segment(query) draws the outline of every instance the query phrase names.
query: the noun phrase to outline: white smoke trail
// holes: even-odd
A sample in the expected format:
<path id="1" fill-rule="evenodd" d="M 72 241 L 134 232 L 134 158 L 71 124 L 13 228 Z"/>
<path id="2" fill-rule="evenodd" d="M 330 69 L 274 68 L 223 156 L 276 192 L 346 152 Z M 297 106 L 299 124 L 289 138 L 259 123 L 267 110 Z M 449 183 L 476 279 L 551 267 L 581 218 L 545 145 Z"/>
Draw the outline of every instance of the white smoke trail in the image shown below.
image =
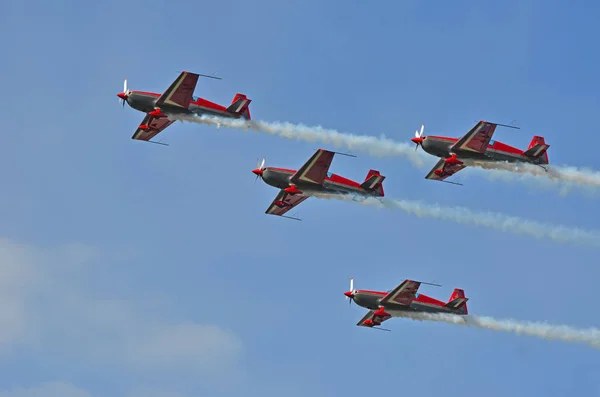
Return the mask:
<path id="1" fill-rule="evenodd" d="M 388 139 L 383 136 L 379 138 L 372 136 L 344 133 L 320 127 L 311 127 L 300 124 L 296 124 L 276 122 L 250 121 L 239 119 L 230 119 L 207 116 L 183 115 L 169 115 L 169 119 L 192 122 L 202 124 L 220 126 L 237 129 L 250 129 L 286 138 L 309 142 L 319 141 L 326 144 L 330 144 L 336 147 L 344 147 L 350 150 L 360 151 L 376 157 L 383 157 L 398 156 L 407 158 L 415 165 L 419 167 L 425 165 L 425 160 L 430 160 L 430 156 L 420 151 L 415 151 L 414 145 L 398 142 Z"/>
<path id="2" fill-rule="evenodd" d="M 580 169 L 576 167 L 568 166 L 547 165 L 545 170 L 538 166 L 526 163 L 491 162 L 480 162 L 465 160 L 466 165 L 480 168 L 489 178 L 496 179 L 514 180 L 516 177 L 521 182 L 529 184 L 533 182 L 541 186 L 549 187 L 553 185 L 560 188 L 562 193 L 566 193 L 573 188 L 586 188 L 588 193 L 596 194 L 600 193 L 600 172 L 587 168 Z"/>
<path id="3" fill-rule="evenodd" d="M 249 121 L 241 119 L 232 119 L 208 116 L 182 115 L 169 115 L 170 119 L 209 125 L 222 126 L 235 129 L 250 129 L 280 136 L 285 138 L 313 142 L 318 141 L 338 147 L 342 147 L 377 157 L 397 156 L 406 158 L 414 165 L 420 168 L 425 168 L 433 165 L 431 156 L 422 151 L 415 151 L 413 145 L 401 142 L 394 141 L 383 136 L 379 137 L 346 133 L 318 126 L 314 127 L 284 122 Z M 508 171 L 503 174 L 499 172 L 494 173 L 489 171 L 480 172 L 482 176 L 493 179 L 516 180 L 529 184 L 533 183 L 549 187 L 558 187 L 564 195 L 573 187 L 586 187 L 596 189 L 600 188 L 600 172 L 587 169 L 580 169 L 568 166 L 547 166 L 548 172 L 539 167 L 530 164 L 492 163 L 470 162 L 466 161 L 474 170 L 481 169 L 501 171 Z"/>
<path id="4" fill-rule="evenodd" d="M 463 224 L 468 224 L 490 228 L 519 235 L 528 235 L 539 239 L 547 238 L 560 243 L 568 243 L 586 246 L 600 247 L 600 232 L 587 230 L 559 225 L 546 224 L 493 212 L 476 212 L 464 207 L 444 207 L 439 205 L 413 201 L 392 199 L 367 199 L 360 201 L 355 200 L 352 195 L 314 193 L 316 198 L 341 200 L 379 208 L 396 209 L 422 217 L 427 217 L 448 220 Z"/>
<path id="5" fill-rule="evenodd" d="M 501 320 L 490 317 L 467 315 L 463 316 L 443 313 L 407 313 L 406 317 L 418 321 L 432 321 L 483 328 L 497 331 L 512 332 L 518 334 L 522 334 L 539 337 L 548 340 L 559 340 L 569 342 L 582 343 L 587 344 L 597 349 L 600 349 L 600 329 L 596 328 L 579 329 L 565 325 L 555 325 L 537 322 L 525 322 L 508 319 Z"/>

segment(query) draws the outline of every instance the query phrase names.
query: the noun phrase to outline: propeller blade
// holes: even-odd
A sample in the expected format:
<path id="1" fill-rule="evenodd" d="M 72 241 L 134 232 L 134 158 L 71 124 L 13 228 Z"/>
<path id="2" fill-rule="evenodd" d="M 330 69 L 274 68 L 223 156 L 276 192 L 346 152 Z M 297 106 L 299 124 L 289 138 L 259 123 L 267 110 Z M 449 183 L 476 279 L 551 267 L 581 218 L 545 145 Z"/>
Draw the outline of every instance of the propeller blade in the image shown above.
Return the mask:
<path id="1" fill-rule="evenodd" d="M 262 170 L 264 166 L 266 159 L 267 158 L 263 158 L 262 163 L 260 165 L 260 169 Z"/>
<path id="2" fill-rule="evenodd" d="M 424 124 L 422 124 L 421 129 L 419 135 L 420 138 L 423 134 L 424 130 Z"/>
<path id="3" fill-rule="evenodd" d="M 353 292 L 354 292 L 354 280 L 352 277 L 350 280 L 350 291 Z"/>
<path id="4" fill-rule="evenodd" d="M 127 93 L 127 79 L 125 79 L 124 82 L 124 87 L 123 92 L 126 93 Z"/>

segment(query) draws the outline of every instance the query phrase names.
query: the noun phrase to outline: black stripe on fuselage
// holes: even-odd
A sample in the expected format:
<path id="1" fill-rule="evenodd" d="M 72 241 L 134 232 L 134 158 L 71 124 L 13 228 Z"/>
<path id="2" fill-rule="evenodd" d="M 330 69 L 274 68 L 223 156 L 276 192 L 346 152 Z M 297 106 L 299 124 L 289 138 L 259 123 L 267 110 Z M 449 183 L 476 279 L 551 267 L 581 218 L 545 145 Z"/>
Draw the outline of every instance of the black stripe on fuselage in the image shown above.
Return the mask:
<path id="1" fill-rule="evenodd" d="M 338 182 L 334 182 L 326 179 L 322 185 L 306 183 L 297 183 L 296 187 L 300 190 L 306 193 L 352 193 L 366 195 L 372 194 L 360 187 L 356 188 Z M 290 171 L 267 168 L 263 171 L 262 177 L 265 182 L 271 186 L 281 189 L 284 189 L 290 186 L 290 179 L 294 173 Z"/>
<path id="2" fill-rule="evenodd" d="M 207 107 L 201 106 L 191 103 L 188 109 L 176 106 L 173 106 L 165 104 L 160 107 L 163 113 L 176 114 L 185 114 L 208 115 L 221 117 L 238 118 L 239 115 L 223 110 L 223 111 Z M 129 106 L 136 110 L 147 113 L 155 109 L 158 97 L 148 94 L 136 93 L 134 92 L 129 95 L 127 99 Z"/>
<path id="3" fill-rule="evenodd" d="M 436 313 L 451 313 L 453 310 L 444 306 L 421 302 L 413 301 L 410 306 L 401 305 L 388 302 L 384 306 L 385 310 L 396 311 L 410 311 Z M 381 299 L 385 296 L 368 293 L 355 293 L 354 298 L 355 303 L 360 306 L 371 310 L 375 310 L 379 309 Z"/>
<path id="4" fill-rule="evenodd" d="M 455 153 L 459 158 L 476 160 L 481 161 L 486 161 L 499 162 L 503 161 L 510 162 L 526 162 L 535 164 L 540 162 L 541 158 L 535 158 L 533 159 L 523 155 L 492 149 L 488 147 L 485 153 L 479 153 L 468 151 L 457 150 Z M 421 145 L 424 151 L 439 158 L 447 158 L 451 156 L 450 149 L 454 144 L 456 142 L 432 137 L 425 137 Z"/>

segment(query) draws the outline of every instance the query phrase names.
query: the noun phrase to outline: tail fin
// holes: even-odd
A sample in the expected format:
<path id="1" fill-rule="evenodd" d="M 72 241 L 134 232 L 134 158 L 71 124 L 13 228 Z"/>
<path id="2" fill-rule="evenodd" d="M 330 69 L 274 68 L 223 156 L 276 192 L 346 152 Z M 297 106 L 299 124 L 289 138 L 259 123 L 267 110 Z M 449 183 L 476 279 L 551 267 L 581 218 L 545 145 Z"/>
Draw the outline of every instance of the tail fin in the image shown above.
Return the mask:
<path id="1" fill-rule="evenodd" d="M 455 288 L 448 302 L 445 306 L 450 309 L 460 314 L 468 314 L 468 310 L 466 302 L 469 300 L 465 296 L 465 292 L 461 289 Z"/>
<path id="2" fill-rule="evenodd" d="M 550 147 L 545 142 L 544 138 L 540 136 L 534 136 L 528 148 L 524 153 L 524 155 L 538 159 L 539 158 L 541 164 L 549 164 L 547 150 Z"/>
<path id="3" fill-rule="evenodd" d="M 386 176 L 382 176 L 379 171 L 375 170 L 369 170 L 369 171 L 365 180 L 361 185 L 361 187 L 368 191 L 375 192 L 378 196 L 383 197 L 384 195 L 384 190 L 382 184 Z"/>
<path id="4" fill-rule="evenodd" d="M 237 93 L 234 97 L 231 104 L 227 109 L 227 111 L 238 115 L 247 120 L 251 120 L 250 112 L 249 107 L 251 100 L 247 98 L 244 94 Z"/>

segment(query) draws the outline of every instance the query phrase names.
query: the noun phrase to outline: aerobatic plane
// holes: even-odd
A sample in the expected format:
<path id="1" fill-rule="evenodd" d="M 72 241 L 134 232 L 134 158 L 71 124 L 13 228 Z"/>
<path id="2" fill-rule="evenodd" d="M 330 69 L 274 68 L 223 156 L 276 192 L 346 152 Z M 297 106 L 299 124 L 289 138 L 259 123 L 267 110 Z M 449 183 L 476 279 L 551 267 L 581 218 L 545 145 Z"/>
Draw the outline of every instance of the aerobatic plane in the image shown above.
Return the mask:
<path id="1" fill-rule="evenodd" d="M 485 164 L 487 162 L 496 162 L 527 163 L 538 165 L 544 169 L 549 162 L 547 151 L 549 147 L 542 136 L 534 136 L 527 150 L 524 151 L 491 139 L 497 126 L 501 126 L 519 129 L 517 127 L 483 121 L 479 121 L 474 127 L 461 138 L 457 138 L 438 136 L 423 136 L 424 124 L 415 133 L 415 137 L 411 139 L 416 145 L 415 151 L 420 145 L 425 152 L 440 158 L 438 162 L 424 178 L 458 184 L 454 182 L 445 181 L 445 179 L 455 174 L 467 166 L 462 160 L 471 160 Z"/>
<path id="2" fill-rule="evenodd" d="M 352 300 L 358 305 L 369 310 L 356 325 L 390 331 L 379 327 L 383 322 L 393 317 L 406 317 L 406 312 L 446 313 L 460 315 L 468 315 L 467 303 L 468 299 L 462 289 L 455 288 L 448 302 L 444 302 L 417 292 L 421 284 L 440 285 L 410 280 L 406 280 L 392 290 L 385 292 L 366 290 L 354 290 L 354 281 L 351 277 L 350 284 L 350 290 L 344 293 L 351 305 Z"/>
<path id="3" fill-rule="evenodd" d="M 301 219 L 283 215 L 315 193 L 334 194 L 348 194 L 364 198 L 384 196 L 383 182 L 385 178 L 376 170 L 370 170 L 362 184 L 329 172 L 330 165 L 336 152 L 318 149 L 308 161 L 298 170 L 270 167 L 264 167 L 265 158 L 252 172 L 269 185 L 281 189 L 264 213 L 299 220 Z M 344 153 L 337 153 L 344 155 L 355 157 Z"/>
<path id="4" fill-rule="evenodd" d="M 123 105 L 127 102 L 130 107 L 147 114 L 133 135 L 132 139 L 162 144 L 151 139 L 176 121 L 169 119 L 169 115 L 177 114 L 202 115 L 207 115 L 230 118 L 243 118 L 247 120 L 251 119 L 249 108 L 250 100 L 243 94 L 237 93 L 234 97 L 230 106 L 226 107 L 193 95 L 199 76 L 220 79 L 214 76 L 202 75 L 183 71 L 163 94 L 142 91 L 128 90 L 125 78 L 123 92 L 117 94 Z"/>

